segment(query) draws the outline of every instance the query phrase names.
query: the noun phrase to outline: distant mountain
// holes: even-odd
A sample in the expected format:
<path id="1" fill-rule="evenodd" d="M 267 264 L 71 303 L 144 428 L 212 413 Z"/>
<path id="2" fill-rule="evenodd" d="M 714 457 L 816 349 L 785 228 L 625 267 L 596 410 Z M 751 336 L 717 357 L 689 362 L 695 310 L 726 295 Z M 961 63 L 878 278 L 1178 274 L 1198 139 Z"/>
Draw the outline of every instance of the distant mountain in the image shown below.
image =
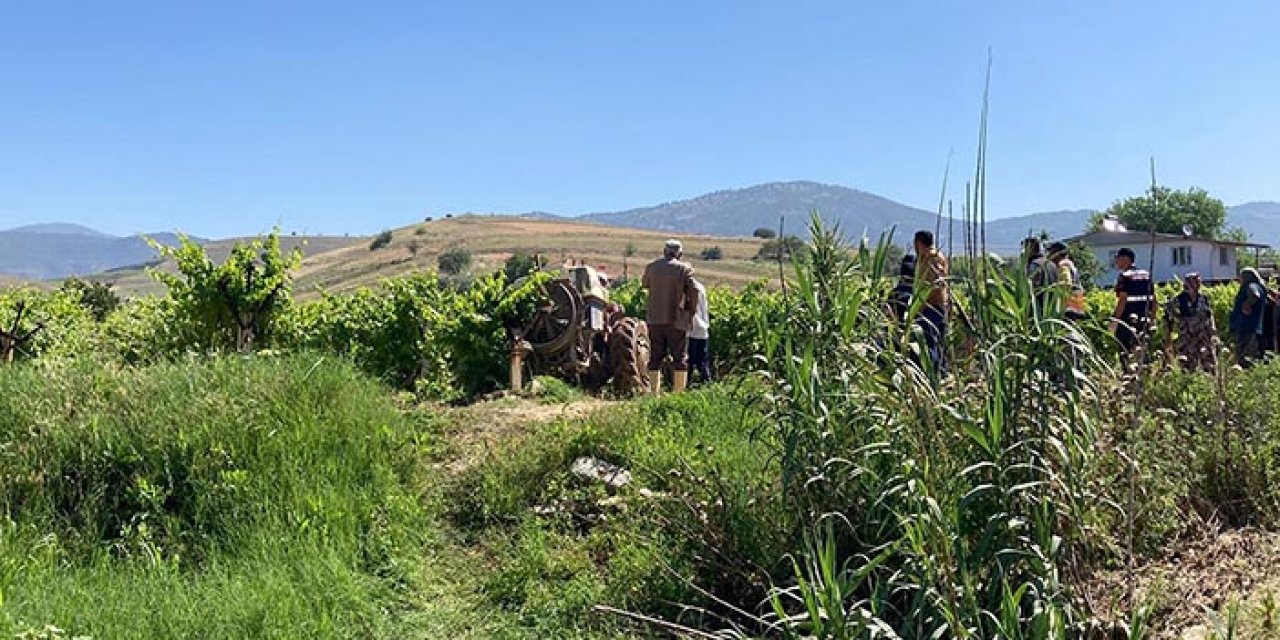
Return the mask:
<path id="1" fill-rule="evenodd" d="M 111 235 L 85 226 L 71 223 L 47 223 L 43 224 L 34 224 L 1 231 L 0 233 L 13 232 L 52 235 L 80 236 L 100 238 L 113 238 Z"/>
<path id="2" fill-rule="evenodd" d="M 157 254 L 146 242 L 142 236 L 116 237 L 77 225 L 55 223 L 29 226 L 0 232 L 0 274 L 26 279 L 55 279 L 78 275 L 87 275 L 155 260 Z M 149 236 L 162 244 L 173 246 L 178 243 L 177 235 L 170 233 L 160 233 Z"/>
<path id="3" fill-rule="evenodd" d="M 786 215 L 786 232 L 803 235 L 810 211 L 818 210 L 825 221 L 839 223 L 847 236 L 856 237 L 865 233 L 873 239 L 895 226 L 895 242 L 906 245 L 916 229 L 934 229 L 937 214 L 843 186 L 797 181 L 769 183 L 747 188 L 719 191 L 690 199 L 618 212 L 594 213 L 583 217 L 600 223 L 671 232 L 734 236 L 749 235 L 757 228 L 777 229 L 779 216 Z M 1044 232 L 1054 239 L 1082 234 L 1095 210 L 1080 209 L 1047 212 L 990 220 L 985 228 L 988 251 L 1010 253 L 1018 251 L 1022 238 Z M 1243 227 L 1255 241 L 1280 247 L 1280 202 L 1257 202 L 1229 208 L 1228 225 Z M 944 218 L 938 242 L 946 245 L 950 224 Z M 955 233 L 959 242 L 962 221 L 957 217 Z"/>
<path id="4" fill-rule="evenodd" d="M 780 216 L 786 216 L 786 233 L 802 234 L 805 230 L 810 212 L 817 209 L 825 220 L 839 224 L 847 236 L 860 236 L 865 232 L 873 238 L 896 225 L 898 236 L 925 227 L 932 228 L 936 219 L 933 213 L 904 205 L 872 194 L 840 186 L 802 181 L 769 183 L 742 189 L 720 191 L 690 199 L 619 212 L 590 214 L 584 217 L 600 223 L 664 231 L 730 236 L 748 236 L 757 228 L 778 229 Z"/>
<path id="5" fill-rule="evenodd" d="M 1251 241 L 1268 244 L 1273 247 L 1280 248 L 1280 202 L 1253 202 L 1228 208 L 1228 225 L 1241 227 L 1251 234 Z"/>

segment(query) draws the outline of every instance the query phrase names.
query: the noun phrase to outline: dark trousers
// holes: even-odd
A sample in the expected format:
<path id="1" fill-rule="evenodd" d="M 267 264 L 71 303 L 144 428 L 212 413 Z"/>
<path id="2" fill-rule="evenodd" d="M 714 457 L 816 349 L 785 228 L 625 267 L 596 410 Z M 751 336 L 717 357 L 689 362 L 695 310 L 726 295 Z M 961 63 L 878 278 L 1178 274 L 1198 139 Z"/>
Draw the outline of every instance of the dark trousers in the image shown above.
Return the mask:
<path id="1" fill-rule="evenodd" d="M 650 325 L 649 330 L 651 345 L 651 352 L 648 367 L 650 371 L 661 371 L 664 359 L 669 356 L 672 360 L 674 370 L 681 371 L 687 370 L 688 366 L 687 361 L 688 343 L 687 332 L 672 325 Z"/>
<path id="2" fill-rule="evenodd" d="M 947 329 L 947 321 L 945 309 L 930 305 L 925 305 L 922 309 L 919 317 L 916 322 L 923 332 L 929 357 L 939 374 L 945 375 L 947 366 L 945 349 Z"/>
<path id="3" fill-rule="evenodd" d="M 690 370 L 697 372 L 702 383 L 711 382 L 711 374 L 709 352 L 709 339 L 705 338 L 689 338 L 688 343 L 688 362 Z"/>
<path id="4" fill-rule="evenodd" d="M 1115 331 L 1115 335 L 1122 348 L 1123 352 L 1130 353 L 1135 350 L 1148 333 L 1149 323 L 1146 319 L 1140 318 L 1130 318 L 1129 322 L 1122 322 L 1117 325 Z"/>
<path id="5" fill-rule="evenodd" d="M 1237 363 L 1242 367 L 1247 368 L 1251 366 L 1254 360 L 1258 359 L 1261 355 L 1260 346 L 1261 336 L 1254 332 L 1236 334 L 1236 351 Z"/>

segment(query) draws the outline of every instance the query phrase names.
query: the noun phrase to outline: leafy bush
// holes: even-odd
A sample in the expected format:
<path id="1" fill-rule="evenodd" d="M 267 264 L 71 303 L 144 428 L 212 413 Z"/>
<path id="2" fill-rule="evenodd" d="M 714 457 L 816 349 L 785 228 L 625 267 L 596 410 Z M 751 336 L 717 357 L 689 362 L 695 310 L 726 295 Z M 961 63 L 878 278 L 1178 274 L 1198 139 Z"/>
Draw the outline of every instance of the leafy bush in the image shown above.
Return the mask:
<path id="1" fill-rule="evenodd" d="M 121 299 L 114 293 L 112 283 L 85 280 L 77 278 L 69 278 L 63 282 L 59 289 L 74 293 L 78 296 L 81 305 L 88 309 L 95 319 L 100 322 L 121 305 Z"/>
<path id="2" fill-rule="evenodd" d="M 438 266 L 441 273 L 451 275 L 457 275 L 466 271 L 470 266 L 472 262 L 472 255 L 470 251 L 461 247 L 457 247 L 444 251 L 437 259 Z"/>
<path id="3" fill-rule="evenodd" d="M 504 263 L 503 271 L 508 282 L 514 282 L 532 273 L 546 268 L 547 264 L 545 256 L 536 253 L 532 254 L 521 251 L 517 251 L 506 259 Z"/>
<path id="4" fill-rule="evenodd" d="M 251 351 L 257 346 L 269 344 L 275 321 L 291 304 L 290 292 L 291 282 L 289 271 L 301 263 L 301 251 L 296 249 L 286 255 L 281 250 L 277 231 L 265 238 L 235 245 L 222 265 L 214 265 L 200 245 L 183 236 L 177 248 L 151 242 L 156 250 L 176 263 L 177 274 L 153 269 L 152 275 L 166 286 L 172 305 L 170 320 L 186 338 L 184 342 L 189 349 Z"/>
<path id="5" fill-rule="evenodd" d="M 702 260 L 710 261 L 721 260 L 723 257 L 723 252 L 721 248 L 717 246 L 714 246 L 703 249 L 700 254 Z"/>
<path id="6" fill-rule="evenodd" d="M 369 245 L 369 251 L 375 251 L 387 247 L 393 241 L 394 235 L 391 230 L 383 230 L 372 239 Z"/>
<path id="7" fill-rule="evenodd" d="M 758 251 L 756 258 L 763 260 L 788 260 L 794 257 L 799 257 L 804 251 L 806 246 L 803 240 L 796 236 L 789 235 L 784 237 L 771 239 L 765 242 Z"/>

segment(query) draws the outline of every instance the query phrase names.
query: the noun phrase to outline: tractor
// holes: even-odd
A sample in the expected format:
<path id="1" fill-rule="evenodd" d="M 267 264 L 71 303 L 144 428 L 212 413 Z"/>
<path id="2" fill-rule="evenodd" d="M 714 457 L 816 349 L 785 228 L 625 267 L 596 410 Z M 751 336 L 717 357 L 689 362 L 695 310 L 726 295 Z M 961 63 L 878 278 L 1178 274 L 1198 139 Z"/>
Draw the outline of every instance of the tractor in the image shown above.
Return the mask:
<path id="1" fill-rule="evenodd" d="M 550 375 L 573 382 L 597 391 L 610 383 L 615 391 L 626 394 L 649 392 L 647 365 L 650 354 L 650 343 L 647 325 L 643 320 L 627 317 L 620 305 L 609 303 L 607 286 L 596 270 L 588 266 L 573 266 L 565 269 L 560 276 L 547 283 L 543 302 L 526 325 L 512 330 L 511 389 L 521 389 L 525 364 L 533 375 Z"/>

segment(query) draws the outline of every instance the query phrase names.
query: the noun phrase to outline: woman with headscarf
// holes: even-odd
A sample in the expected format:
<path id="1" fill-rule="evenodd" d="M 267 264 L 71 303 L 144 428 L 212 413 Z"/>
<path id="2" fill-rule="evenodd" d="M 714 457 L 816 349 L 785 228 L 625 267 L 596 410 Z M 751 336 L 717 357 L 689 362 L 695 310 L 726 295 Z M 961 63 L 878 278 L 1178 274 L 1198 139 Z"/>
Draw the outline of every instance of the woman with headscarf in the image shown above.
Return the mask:
<path id="1" fill-rule="evenodd" d="M 1240 286 L 1229 318 L 1231 331 L 1236 341 L 1236 351 L 1237 363 L 1244 368 L 1250 366 L 1252 361 L 1261 355 L 1259 350 L 1263 329 L 1264 307 L 1267 301 L 1267 294 L 1259 272 L 1253 268 L 1244 268 L 1240 275 Z"/>

